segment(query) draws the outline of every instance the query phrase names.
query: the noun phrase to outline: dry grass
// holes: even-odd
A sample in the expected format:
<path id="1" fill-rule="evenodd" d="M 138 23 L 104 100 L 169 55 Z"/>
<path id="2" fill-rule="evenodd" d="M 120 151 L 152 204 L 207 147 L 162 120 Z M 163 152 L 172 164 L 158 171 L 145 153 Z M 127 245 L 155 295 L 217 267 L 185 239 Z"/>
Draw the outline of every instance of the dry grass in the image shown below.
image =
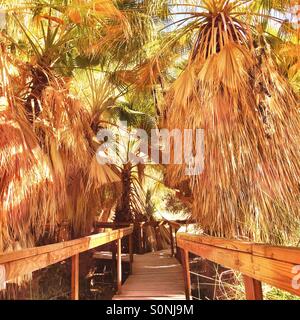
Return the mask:
<path id="1" fill-rule="evenodd" d="M 245 288 L 242 274 L 236 271 L 229 269 L 208 261 L 195 259 L 191 264 L 191 269 L 192 293 L 195 299 L 212 300 L 245 300 L 246 298 Z M 300 298 L 289 293 L 263 283 L 262 285 L 263 293 L 263 300 L 300 300 Z"/>

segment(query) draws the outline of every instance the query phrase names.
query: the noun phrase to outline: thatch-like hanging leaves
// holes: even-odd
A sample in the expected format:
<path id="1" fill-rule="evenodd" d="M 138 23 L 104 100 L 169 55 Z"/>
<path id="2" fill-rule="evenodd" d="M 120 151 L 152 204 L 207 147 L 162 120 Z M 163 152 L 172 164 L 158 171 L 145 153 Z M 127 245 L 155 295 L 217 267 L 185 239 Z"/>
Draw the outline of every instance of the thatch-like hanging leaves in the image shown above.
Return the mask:
<path id="1" fill-rule="evenodd" d="M 168 93 L 162 126 L 172 129 L 177 128 L 182 129 L 204 129 L 205 149 L 205 158 L 204 173 L 194 176 L 185 176 L 185 165 L 172 165 L 168 167 L 166 179 L 171 186 L 179 186 L 181 181 L 188 181 L 193 194 L 193 215 L 207 232 L 223 236 L 236 237 L 245 237 L 259 241 L 278 242 L 286 240 L 298 227 L 299 217 L 300 141 L 299 137 L 300 127 L 299 108 L 294 94 L 285 79 L 281 77 L 267 49 L 262 46 L 254 48 L 249 25 L 243 20 L 237 20 L 234 9 L 236 4 L 226 1 L 205 1 L 206 11 L 199 23 L 198 35 L 187 66 Z"/>

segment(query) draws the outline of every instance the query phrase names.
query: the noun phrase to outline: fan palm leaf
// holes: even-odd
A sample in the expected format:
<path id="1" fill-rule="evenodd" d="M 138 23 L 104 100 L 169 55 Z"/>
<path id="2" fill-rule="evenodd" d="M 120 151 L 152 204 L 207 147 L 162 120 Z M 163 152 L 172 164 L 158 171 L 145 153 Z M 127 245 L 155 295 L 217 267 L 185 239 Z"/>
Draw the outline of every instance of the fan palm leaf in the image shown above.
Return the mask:
<path id="1" fill-rule="evenodd" d="M 298 226 L 299 218 L 299 179 L 300 175 L 299 154 L 299 112 L 296 97 L 286 80 L 280 75 L 263 41 L 254 49 L 251 24 L 237 16 L 235 10 L 240 1 L 204 1 L 205 12 L 200 13 L 195 40 L 186 68 L 169 91 L 162 126 L 172 129 L 204 129 L 205 141 L 205 167 L 203 173 L 195 176 L 186 176 L 186 166 L 170 165 L 167 171 L 167 181 L 174 186 L 188 179 L 193 195 L 193 215 L 208 233 L 229 237 L 246 237 L 260 241 L 273 242 L 286 240 Z"/>

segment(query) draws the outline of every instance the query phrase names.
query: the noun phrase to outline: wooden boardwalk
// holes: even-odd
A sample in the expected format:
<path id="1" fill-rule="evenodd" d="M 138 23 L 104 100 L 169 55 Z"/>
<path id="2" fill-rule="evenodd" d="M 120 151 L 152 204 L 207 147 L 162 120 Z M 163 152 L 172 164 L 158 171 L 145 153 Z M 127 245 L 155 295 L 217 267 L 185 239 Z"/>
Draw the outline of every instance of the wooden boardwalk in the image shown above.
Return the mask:
<path id="1" fill-rule="evenodd" d="M 170 250 L 166 250 L 146 254 L 134 256 L 133 273 L 126 281 L 122 287 L 122 291 L 120 295 L 115 295 L 112 300 L 185 300 L 185 293 L 182 265 L 174 258 L 170 256 Z"/>

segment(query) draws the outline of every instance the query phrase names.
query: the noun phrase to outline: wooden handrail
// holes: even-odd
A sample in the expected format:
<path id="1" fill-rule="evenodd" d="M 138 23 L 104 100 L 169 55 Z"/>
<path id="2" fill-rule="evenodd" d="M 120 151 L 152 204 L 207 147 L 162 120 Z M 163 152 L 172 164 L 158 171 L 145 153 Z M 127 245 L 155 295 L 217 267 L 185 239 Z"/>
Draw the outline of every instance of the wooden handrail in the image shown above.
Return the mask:
<path id="1" fill-rule="evenodd" d="M 138 240 L 138 254 L 145 254 L 145 228 L 150 226 L 156 229 L 161 226 L 168 225 L 169 227 L 170 242 L 171 250 L 171 256 L 175 256 L 175 246 L 177 249 L 176 243 L 176 239 L 173 235 L 179 230 L 182 225 L 187 225 L 185 224 L 193 222 L 189 220 L 170 220 L 162 219 L 164 220 L 151 221 L 147 221 L 133 222 L 134 228 L 137 232 Z M 128 223 L 120 222 L 101 222 L 95 221 L 94 226 L 100 229 L 114 229 L 130 225 Z"/>
<path id="2" fill-rule="evenodd" d="M 166 220 L 167 223 L 175 229 L 177 229 L 182 228 L 180 227 L 186 224 L 186 222 L 184 221 L 180 222 L 176 221 Z"/>
<path id="3" fill-rule="evenodd" d="M 300 264 L 300 248 L 274 246 L 235 240 L 229 240 L 221 238 L 199 235 L 194 235 L 186 233 L 178 232 L 176 237 L 178 246 L 185 253 L 182 255 L 186 258 L 189 252 L 242 273 L 244 277 L 247 299 L 257 300 L 262 299 L 261 281 L 278 288 L 300 296 L 300 290 L 295 288 L 292 284 L 295 277 L 293 270 L 295 266 Z M 188 300 L 190 297 L 190 287 L 186 287 Z M 188 281 L 185 286 L 189 286 Z M 188 273 L 189 269 L 184 271 Z"/>
<path id="4" fill-rule="evenodd" d="M 168 221 L 166 220 L 160 220 L 156 221 L 144 221 L 131 223 L 135 226 L 138 227 L 146 227 L 150 226 L 155 227 L 163 225 L 168 223 Z M 108 222 L 95 222 L 94 226 L 95 225 L 98 228 L 113 228 L 122 227 L 130 225 L 130 223 L 126 223 Z"/>
<path id="5" fill-rule="evenodd" d="M 145 228 L 151 226 L 149 227 L 157 228 L 165 225 L 169 227 L 169 235 L 171 252 L 171 256 L 175 256 L 178 258 L 180 258 L 179 252 L 177 252 L 176 236 L 175 236 L 177 232 L 182 226 L 194 223 L 194 221 L 190 220 L 172 220 L 162 219 L 164 220 L 150 221 L 133 222 L 134 228 L 137 232 L 138 240 L 138 254 L 145 254 Z M 126 223 L 108 222 L 101 222 L 95 221 L 94 225 L 96 228 L 113 229 L 122 227 L 130 225 Z"/>
<path id="6" fill-rule="evenodd" d="M 131 225 L 128 221 L 128 223 L 124 223 L 108 222 L 100 222 L 96 221 L 94 224 L 95 227 L 98 228 L 113 229 L 123 227 L 127 227 Z"/>
<path id="7" fill-rule="evenodd" d="M 133 232 L 133 226 L 129 226 L 129 227 L 96 234 L 78 239 L 44 246 L 31 248 L 9 253 L 4 253 L 0 254 L 0 265 L 5 271 L 5 282 L 9 281 L 62 261 L 72 257 L 72 298 L 78 300 L 79 254 L 103 245 L 116 241 L 118 248 L 117 264 L 118 266 L 118 286 L 120 286 L 121 264 L 121 246 L 121 239 L 127 236 L 131 236 Z M 130 263 L 132 263 L 132 252 L 130 252 Z"/>

